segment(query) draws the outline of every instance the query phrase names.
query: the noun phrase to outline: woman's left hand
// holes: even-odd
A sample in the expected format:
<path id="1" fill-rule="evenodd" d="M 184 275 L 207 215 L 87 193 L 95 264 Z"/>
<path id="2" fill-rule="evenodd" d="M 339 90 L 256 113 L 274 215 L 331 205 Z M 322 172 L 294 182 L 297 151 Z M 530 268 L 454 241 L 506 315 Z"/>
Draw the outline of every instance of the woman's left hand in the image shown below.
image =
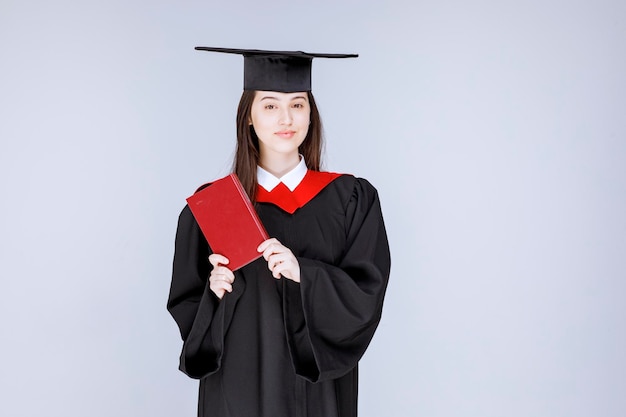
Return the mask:
<path id="1" fill-rule="evenodd" d="M 276 238 L 270 238 L 262 243 L 257 249 L 258 251 L 262 253 L 264 258 L 268 263 L 268 268 L 272 271 L 272 275 L 278 280 L 282 276 L 296 282 L 300 282 L 300 267 L 296 258 L 293 254 L 290 249 L 281 244 Z"/>

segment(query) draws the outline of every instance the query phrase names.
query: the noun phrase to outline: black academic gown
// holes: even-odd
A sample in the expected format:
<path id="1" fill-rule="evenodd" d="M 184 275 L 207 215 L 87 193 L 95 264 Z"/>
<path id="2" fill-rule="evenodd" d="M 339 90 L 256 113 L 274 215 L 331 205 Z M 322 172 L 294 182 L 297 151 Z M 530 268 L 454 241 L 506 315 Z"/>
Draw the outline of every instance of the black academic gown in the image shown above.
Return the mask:
<path id="1" fill-rule="evenodd" d="M 304 200 L 303 207 L 280 207 L 270 202 L 258 202 L 257 211 L 270 236 L 276 238 L 294 253 L 301 267 L 301 283 L 273 278 L 263 257 L 235 272 L 233 291 L 219 300 L 209 288 L 208 282 L 211 266 L 207 259 L 211 252 L 189 208 L 185 206 L 179 218 L 168 309 L 178 324 L 184 342 L 180 362 L 180 369 L 191 377 L 200 379 L 199 417 L 353 417 L 357 415 L 357 364 L 368 346 L 380 319 L 390 268 L 390 255 L 377 192 L 368 181 L 348 175 L 341 175 Z"/>

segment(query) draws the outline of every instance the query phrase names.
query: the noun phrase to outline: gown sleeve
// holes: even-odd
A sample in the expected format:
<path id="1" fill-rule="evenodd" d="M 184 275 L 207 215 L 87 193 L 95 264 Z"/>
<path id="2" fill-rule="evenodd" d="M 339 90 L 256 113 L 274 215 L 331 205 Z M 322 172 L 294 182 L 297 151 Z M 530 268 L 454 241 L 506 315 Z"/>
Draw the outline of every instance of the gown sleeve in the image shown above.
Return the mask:
<path id="1" fill-rule="evenodd" d="M 168 310 L 178 325 L 183 342 L 183 347 L 180 359 L 180 370 L 191 377 L 199 379 L 217 371 L 220 367 L 223 350 L 223 342 L 224 328 L 232 316 L 233 304 L 242 292 L 242 283 L 233 283 L 232 297 L 225 297 L 220 301 L 209 288 L 208 278 L 211 268 L 208 257 L 211 253 L 210 249 L 188 206 L 180 213 L 176 235 L 172 279 L 167 306 Z"/>
<path id="2" fill-rule="evenodd" d="M 289 280 L 283 280 L 283 307 L 288 343 L 293 363 L 297 373 L 311 382 L 338 378 L 355 368 L 370 342 L 381 318 L 383 302 L 390 271 L 390 253 L 379 200 L 376 189 L 364 179 L 355 179 L 355 187 L 346 207 L 346 246 L 338 263 L 333 265 L 309 258 L 298 258 L 301 270 L 301 282 L 297 284 Z"/>

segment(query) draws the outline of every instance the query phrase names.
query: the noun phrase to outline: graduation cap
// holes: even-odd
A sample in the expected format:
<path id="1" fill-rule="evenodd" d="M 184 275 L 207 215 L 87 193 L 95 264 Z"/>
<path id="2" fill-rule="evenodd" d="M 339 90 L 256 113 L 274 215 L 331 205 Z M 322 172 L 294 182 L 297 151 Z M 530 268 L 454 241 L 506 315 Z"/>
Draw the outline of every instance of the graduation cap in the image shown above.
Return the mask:
<path id="1" fill-rule="evenodd" d="M 353 58 L 359 56 L 355 54 L 344 54 L 310 53 L 299 51 L 272 51 L 252 49 L 241 49 L 206 47 L 195 47 L 196 50 L 208 51 L 244 55 L 244 90 L 254 90 L 288 92 L 311 91 L 311 70 L 313 58 Z"/>

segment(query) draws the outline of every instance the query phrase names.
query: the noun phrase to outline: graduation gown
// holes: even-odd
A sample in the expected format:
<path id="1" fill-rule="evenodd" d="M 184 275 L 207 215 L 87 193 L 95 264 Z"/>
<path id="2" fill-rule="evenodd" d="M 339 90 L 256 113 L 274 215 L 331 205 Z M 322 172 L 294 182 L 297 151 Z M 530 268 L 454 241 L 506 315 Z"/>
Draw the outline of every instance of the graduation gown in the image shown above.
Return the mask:
<path id="1" fill-rule="evenodd" d="M 202 417 L 351 417 L 357 416 L 357 365 L 371 340 L 380 319 L 390 268 L 390 255 L 377 191 L 368 181 L 348 175 L 336 175 L 309 171 L 292 194 L 282 183 L 270 193 L 260 192 L 257 196 L 257 212 L 270 236 L 276 238 L 293 252 L 301 267 L 301 282 L 273 278 L 264 258 L 260 258 L 235 272 L 233 291 L 219 300 L 209 288 L 208 279 L 212 267 L 207 259 L 211 251 L 187 205 L 180 214 L 176 238 L 172 281 L 167 308 L 178 324 L 183 341 L 179 368 L 190 377 L 200 379 L 198 415 Z"/>

